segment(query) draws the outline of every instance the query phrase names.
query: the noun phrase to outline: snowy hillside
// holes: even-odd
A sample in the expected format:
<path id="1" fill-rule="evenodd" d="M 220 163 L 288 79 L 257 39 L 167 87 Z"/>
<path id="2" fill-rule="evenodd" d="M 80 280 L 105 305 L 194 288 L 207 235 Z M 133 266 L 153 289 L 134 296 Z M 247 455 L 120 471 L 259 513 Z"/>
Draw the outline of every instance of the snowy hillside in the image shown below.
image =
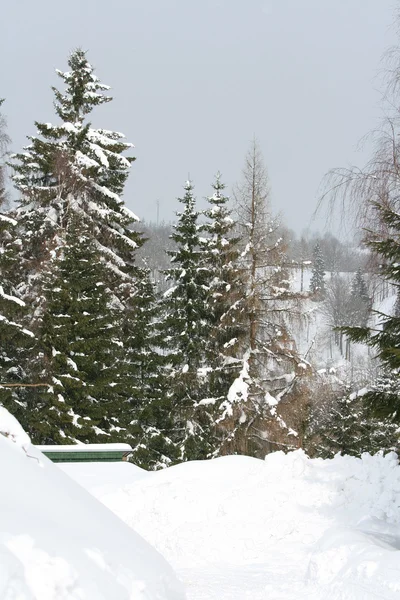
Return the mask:
<path id="1" fill-rule="evenodd" d="M 290 321 L 290 329 L 294 337 L 299 354 L 305 357 L 317 369 L 326 369 L 333 368 L 338 371 L 343 379 L 354 380 L 365 377 L 366 370 L 371 368 L 370 359 L 371 353 L 366 345 L 351 343 L 350 359 L 345 358 L 345 348 L 341 354 L 339 346 L 335 341 L 335 335 L 332 329 L 332 317 L 322 301 L 317 301 L 305 295 L 301 307 L 301 318 Z M 379 313 L 392 314 L 396 300 L 396 288 L 380 277 L 372 276 L 368 287 L 373 302 L 372 310 Z M 311 269 L 304 269 L 302 275 L 300 269 L 291 269 L 290 278 L 292 291 L 308 293 L 310 289 L 310 282 L 312 275 Z M 335 275 L 348 284 L 349 290 L 356 272 L 340 272 Z M 370 318 L 370 326 L 378 325 L 380 318 L 373 314 Z M 332 281 L 332 274 L 326 273 L 325 280 L 328 288 Z"/>
<path id="2" fill-rule="evenodd" d="M 355 458 L 338 456 L 330 461 L 308 459 L 301 451 L 288 454 L 278 453 L 269 455 L 265 461 L 241 456 L 224 457 L 211 461 L 186 463 L 160 472 L 148 473 L 133 467 L 131 473 L 126 469 L 124 485 L 121 469 L 115 471 L 114 488 L 112 492 L 113 465 L 63 465 L 63 469 L 97 495 L 111 509 L 159 550 L 172 564 L 185 583 L 189 600 L 318 600 L 397 600 L 400 596 L 400 469 L 395 455 Z M 99 484 L 102 479 L 107 484 L 102 492 Z"/>
<path id="3" fill-rule="evenodd" d="M 163 558 L 137 534 L 61 471 L 29 443 L 29 439 L 13 418 L 0 406 L 0 461 L 1 492 L 0 497 L 0 600 L 184 600 L 183 592 L 172 571 Z"/>

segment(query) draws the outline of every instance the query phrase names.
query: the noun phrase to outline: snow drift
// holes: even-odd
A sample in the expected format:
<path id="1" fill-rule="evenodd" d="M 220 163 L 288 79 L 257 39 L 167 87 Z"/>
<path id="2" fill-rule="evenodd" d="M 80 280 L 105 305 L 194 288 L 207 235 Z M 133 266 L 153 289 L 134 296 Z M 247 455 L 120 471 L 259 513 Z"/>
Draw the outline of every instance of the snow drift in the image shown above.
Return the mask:
<path id="1" fill-rule="evenodd" d="M 54 465 L 29 443 L 29 439 L 17 422 L 4 408 L 0 407 L 0 471 L 1 483 L 0 504 L 0 598 L 6 600 L 181 600 L 185 595 L 167 562 L 137 534 Z"/>
<path id="2" fill-rule="evenodd" d="M 268 456 L 265 461 L 239 456 L 225 457 L 210 461 L 187 463 L 155 473 L 147 473 L 134 467 L 124 485 L 119 472 L 112 491 L 112 475 L 108 469 L 107 484 L 102 490 L 73 465 L 62 467 L 94 493 L 129 525 L 135 528 L 167 558 L 185 581 L 190 599 L 285 600 L 375 600 L 379 598 L 397 600 L 400 596 L 400 472 L 396 455 L 357 458 L 337 456 L 333 460 L 308 459 L 301 450 L 286 455 L 280 452 Z"/>

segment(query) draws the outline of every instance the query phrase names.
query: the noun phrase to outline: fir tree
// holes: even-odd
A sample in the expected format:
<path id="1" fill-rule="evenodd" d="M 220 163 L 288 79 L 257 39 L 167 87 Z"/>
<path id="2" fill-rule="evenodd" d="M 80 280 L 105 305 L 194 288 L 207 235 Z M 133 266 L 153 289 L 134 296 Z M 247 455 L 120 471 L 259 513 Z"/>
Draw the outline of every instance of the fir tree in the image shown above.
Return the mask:
<path id="1" fill-rule="evenodd" d="M 22 196 L 14 215 L 18 222 L 18 231 L 25 241 L 18 256 L 26 284 L 22 297 L 30 307 L 30 322 L 38 335 L 37 352 L 31 362 L 38 376 L 56 378 L 71 396 L 71 405 L 61 407 L 63 392 L 55 384 L 48 395 L 41 394 L 37 407 L 43 406 L 41 435 L 46 439 L 91 439 L 94 431 L 106 437 L 120 433 L 119 439 L 126 439 L 127 433 L 121 414 L 126 412 L 126 422 L 133 421 L 132 404 L 128 399 L 130 382 L 125 363 L 120 359 L 141 352 L 140 341 L 129 333 L 127 323 L 134 314 L 136 325 L 141 313 L 136 307 L 142 272 L 135 264 L 135 251 L 143 241 L 141 235 L 132 228 L 137 218 L 124 204 L 121 196 L 133 159 L 123 154 L 132 147 L 120 133 L 92 127 L 88 119 L 92 109 L 112 100 L 105 92 L 110 88 L 100 82 L 82 50 L 75 50 L 68 60 L 70 70 L 66 72 L 56 71 L 67 87 L 63 93 L 53 87 L 58 124 L 36 123 L 38 135 L 30 138 L 31 143 L 24 152 L 13 156 L 14 181 Z M 86 311 L 90 316 L 77 314 L 78 290 L 67 300 L 68 294 L 76 283 L 72 277 L 84 277 L 84 267 L 88 269 L 87 284 L 93 286 L 96 278 L 98 286 L 81 293 L 91 299 Z M 98 346 L 89 335 L 86 352 L 77 349 L 79 360 L 67 354 L 67 344 L 79 346 L 76 330 L 84 329 L 90 321 L 99 338 Z M 65 416 L 61 435 L 56 419 L 47 419 L 52 426 L 44 427 L 47 411 Z M 64 348 L 52 355 L 53 340 L 61 343 L 57 332 L 62 330 Z M 65 322 L 57 321 L 57 303 L 64 304 Z M 85 250 L 95 263 L 96 271 L 91 274 L 90 265 L 84 262 Z M 93 368 L 84 362 L 91 351 L 93 343 Z M 61 370 L 70 381 L 67 385 L 56 374 Z M 123 365 L 119 380 L 116 365 L 119 360 Z M 72 240 L 73 230 L 83 232 Z M 76 364 L 80 376 L 72 374 Z M 68 259 L 70 270 L 64 268 Z"/>
<path id="2" fill-rule="evenodd" d="M 205 301 L 207 290 L 204 285 L 207 275 L 202 266 L 201 260 L 200 239 L 198 219 L 200 213 L 196 209 L 192 183 L 188 181 L 185 186 L 185 196 L 179 199 L 184 208 L 182 212 L 178 212 L 178 222 L 174 227 L 172 237 L 178 249 L 169 253 L 172 265 L 167 272 L 168 279 L 172 282 L 172 286 L 165 295 L 165 305 L 168 312 L 165 323 L 166 331 L 170 332 L 171 346 L 170 359 L 177 368 L 181 368 L 187 365 L 189 370 L 194 371 L 203 364 L 204 350 L 204 329 L 206 325 L 206 305 Z"/>
<path id="3" fill-rule="evenodd" d="M 380 321 L 379 327 L 374 329 L 367 327 L 348 327 L 342 329 L 352 341 L 365 343 L 376 350 L 383 367 L 383 375 L 375 384 L 371 390 L 364 398 L 365 402 L 371 406 L 373 413 L 380 417 L 386 417 L 396 423 L 400 423 L 399 384 L 400 362 L 400 315 L 390 315 L 373 311 Z M 387 280 L 393 284 L 399 289 L 400 285 L 400 247 L 399 243 L 400 223 L 400 215 L 393 206 L 386 202 L 374 204 L 380 222 L 386 225 L 387 234 L 383 238 L 378 234 L 374 234 L 366 241 L 367 245 L 382 258 L 384 264 L 382 269 Z"/>
<path id="4" fill-rule="evenodd" d="M 0 401 L 14 412 L 19 412 L 20 408 L 17 402 L 17 396 L 14 392 L 15 388 L 3 386 L 9 384 L 15 385 L 26 382 L 24 367 L 27 351 L 32 343 L 33 333 L 22 325 L 26 311 L 25 303 L 19 297 L 19 289 L 20 284 L 18 262 L 18 253 L 22 242 L 17 238 L 16 233 L 17 222 L 4 212 L 6 201 L 6 194 L 4 162 L 7 152 L 9 140 L 5 130 L 5 122 L 0 113 L 0 341 Z M 4 101 L 0 100 L 0 107 Z"/>
<path id="5" fill-rule="evenodd" d="M 371 300 L 368 294 L 368 288 L 365 282 L 360 267 L 356 273 L 351 285 L 351 293 L 350 308 L 351 316 L 349 325 L 364 326 L 367 324 L 371 309 Z"/>
<path id="6" fill-rule="evenodd" d="M 244 290 L 238 265 L 239 252 L 238 247 L 239 238 L 234 235 L 235 224 L 228 205 L 229 199 L 224 193 L 225 186 L 221 181 L 220 174 L 217 174 L 213 187 L 214 193 L 208 199 L 209 207 L 204 213 L 208 220 L 202 228 L 207 237 L 201 240 L 201 246 L 203 251 L 201 259 L 208 277 L 207 285 L 208 293 L 206 297 L 208 326 L 204 376 L 207 382 L 208 407 L 219 406 L 226 398 L 229 388 L 241 370 L 240 351 L 241 338 L 244 333 L 242 314 Z"/>
<path id="7" fill-rule="evenodd" d="M 30 137 L 31 143 L 23 153 L 14 155 L 12 165 L 15 172 L 13 181 L 22 194 L 17 212 L 20 225 L 25 230 L 27 243 L 21 257 L 27 265 L 27 274 L 37 272 L 39 266 L 49 260 L 53 247 L 74 214 L 78 214 L 92 232 L 109 272 L 108 277 L 115 293 L 120 299 L 127 296 L 126 274 L 130 274 L 133 268 L 133 250 L 142 243 L 140 235 L 131 229 L 137 218 L 124 204 L 120 196 L 129 173 L 131 161 L 135 160 L 122 154 L 133 146 L 125 141 L 122 134 L 102 129 L 93 129 L 86 118 L 95 107 L 112 100 L 104 92 L 110 88 L 100 82 L 82 50 L 78 49 L 71 54 L 68 62 L 70 72 L 56 72 L 66 85 L 64 94 L 53 87 L 56 113 L 62 122 L 57 125 L 36 122 L 39 135 Z"/>
<path id="8" fill-rule="evenodd" d="M 366 389 L 353 393 L 349 391 L 335 402 L 331 407 L 323 428 L 317 434 L 318 440 L 316 454 L 323 458 L 331 458 L 339 452 L 346 455 L 361 456 L 365 451 L 374 454 L 379 451 L 387 452 L 398 450 L 399 435 L 398 426 L 392 423 L 385 417 L 379 417 L 371 412 L 371 408 L 364 400 Z"/>
<path id="9" fill-rule="evenodd" d="M 169 393 L 168 378 L 169 372 L 163 352 L 164 344 L 162 327 L 159 318 L 159 304 L 156 297 L 154 286 L 146 269 L 142 269 L 142 273 L 138 280 L 135 302 L 135 314 L 125 313 L 122 325 L 122 333 L 127 349 L 119 366 L 129 405 L 127 410 L 128 424 L 133 446 L 132 461 L 143 468 L 155 469 L 167 466 L 178 459 L 177 448 L 170 438 L 173 427 L 172 400 Z"/>
<path id="10" fill-rule="evenodd" d="M 183 204 L 183 211 L 178 213 L 178 221 L 171 236 L 177 247 L 176 251 L 170 252 L 172 267 L 166 272 L 173 285 L 165 294 L 163 306 L 165 317 L 163 326 L 168 359 L 172 367 L 170 383 L 174 415 L 174 435 L 173 440 L 180 448 L 180 459 L 185 460 L 207 457 L 212 448 L 209 438 L 209 429 L 213 422 L 204 410 L 196 411 L 202 397 L 201 384 L 201 368 L 205 365 L 206 342 L 208 330 L 207 299 L 208 290 L 207 285 L 208 274 L 202 263 L 202 252 L 200 246 L 200 226 L 198 222 L 199 213 L 196 209 L 192 183 L 188 181 L 185 186 L 185 195 L 178 200 Z"/>
<path id="11" fill-rule="evenodd" d="M 115 432 L 120 432 L 127 407 L 123 404 L 120 389 L 118 359 L 122 353 L 118 313 L 110 303 L 110 295 L 101 279 L 103 272 L 98 249 L 82 223 L 73 218 L 68 225 L 64 244 L 56 249 L 53 263 L 44 279 L 44 291 L 46 298 L 46 310 L 40 321 L 36 353 L 31 365 L 32 372 L 41 380 L 50 383 L 51 387 L 45 392 L 36 391 L 28 402 L 28 422 L 23 424 L 31 434 L 34 441 L 41 443 L 72 443 L 78 440 L 86 443 L 112 440 Z"/>
<path id="12" fill-rule="evenodd" d="M 314 248 L 313 255 L 313 263 L 312 276 L 310 282 L 310 290 L 312 294 L 319 297 L 323 297 L 325 290 L 325 265 L 323 255 L 319 243 L 317 243 Z"/>

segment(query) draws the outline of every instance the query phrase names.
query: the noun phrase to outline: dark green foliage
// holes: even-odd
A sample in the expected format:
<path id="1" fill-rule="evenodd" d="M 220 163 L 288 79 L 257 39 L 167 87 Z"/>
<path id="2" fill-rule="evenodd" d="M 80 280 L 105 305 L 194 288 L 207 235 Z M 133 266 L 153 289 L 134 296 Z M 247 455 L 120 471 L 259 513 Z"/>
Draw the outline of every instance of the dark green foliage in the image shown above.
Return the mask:
<path id="1" fill-rule="evenodd" d="M 163 351 L 164 342 L 158 316 L 159 305 L 156 298 L 154 286 L 150 280 L 148 270 L 138 269 L 136 295 L 124 313 L 121 330 L 124 341 L 124 355 L 119 364 L 119 368 L 128 404 L 127 414 L 129 430 L 133 447 L 132 461 L 143 468 L 152 469 L 166 466 L 177 459 L 177 449 L 168 436 L 173 428 L 172 400 L 168 384 L 168 371 Z"/>
<path id="2" fill-rule="evenodd" d="M 133 159 L 122 154 L 132 146 L 123 139 L 122 134 L 102 129 L 94 129 L 86 119 L 94 108 L 111 100 L 104 92 L 108 87 L 100 82 L 82 50 L 78 49 L 71 54 L 68 63 L 70 70 L 66 73 L 56 71 L 67 87 L 64 94 L 53 88 L 56 97 L 55 110 L 61 120 L 61 124 L 37 123 L 38 136 L 30 136 L 31 143 L 23 153 L 14 155 L 11 165 L 15 172 L 13 180 L 21 195 L 18 211 L 18 220 L 26 235 L 26 242 L 21 257 L 28 273 L 36 273 L 50 258 L 53 247 L 72 215 L 78 214 L 96 239 L 104 259 L 109 266 L 108 281 L 120 299 L 127 295 L 126 282 L 117 281 L 116 273 L 130 273 L 133 265 L 133 250 L 141 244 L 141 236 L 130 227 L 138 220 L 125 206 L 120 197 Z"/>
<path id="3" fill-rule="evenodd" d="M 174 416 L 174 430 L 173 441 L 180 446 L 180 458 L 184 460 L 189 458 L 203 458 L 213 450 L 208 429 L 208 417 L 196 409 L 204 396 L 205 387 L 201 371 L 206 365 L 207 339 L 210 330 L 207 300 L 209 292 L 209 273 L 202 259 L 200 228 L 198 221 L 199 213 L 196 209 L 192 183 L 188 181 L 185 186 L 185 196 L 179 200 L 183 205 L 183 211 L 178 214 L 178 221 L 174 228 L 172 238 L 176 244 L 176 251 L 170 252 L 172 266 L 167 272 L 167 276 L 172 282 L 172 286 L 165 294 L 163 302 L 164 319 L 163 324 L 163 333 L 168 361 L 170 365 L 170 383 Z"/>
<path id="4" fill-rule="evenodd" d="M 46 392 L 36 391 L 34 405 L 27 404 L 28 412 L 27 423 L 22 423 L 31 433 L 35 441 L 46 443 L 111 441 L 115 432 L 121 429 L 124 412 L 120 394 L 120 380 L 118 364 L 122 343 L 120 339 L 119 316 L 111 304 L 111 294 L 102 281 L 103 271 L 96 245 L 81 223 L 75 219 L 69 223 L 65 238 L 65 244 L 56 249 L 54 260 L 48 266 L 48 271 L 43 280 L 43 288 L 46 299 L 46 309 L 40 321 L 37 332 L 38 338 L 35 357 L 31 364 L 32 376 L 52 385 Z M 54 416 L 50 428 L 48 420 L 49 411 Z"/>
<path id="5" fill-rule="evenodd" d="M 0 382 L 17 382 L 23 378 L 23 355 L 31 343 L 33 335 L 29 330 L 23 327 L 23 322 L 27 312 L 27 308 L 22 300 L 18 296 L 18 252 L 20 245 L 15 236 L 16 222 L 0 212 L 0 338 L 1 342 L 0 351 Z"/>
<path id="6" fill-rule="evenodd" d="M 5 130 L 5 122 L 0 113 L 0 403 L 18 410 L 17 399 L 14 388 L 1 387 L 1 384 L 17 384 L 25 379 L 24 362 L 29 348 L 32 344 L 33 333 L 22 325 L 27 312 L 27 308 L 19 296 L 19 289 L 21 285 L 18 256 L 22 242 L 16 236 L 17 222 L 3 212 L 6 202 L 4 160 L 6 156 L 9 140 Z M 0 99 L 0 107 L 4 101 Z"/>
<path id="7" fill-rule="evenodd" d="M 379 415 L 369 401 L 370 394 L 374 393 L 376 390 L 368 392 L 364 391 L 360 394 L 348 392 L 331 406 L 328 417 L 323 428 L 316 434 L 317 442 L 316 455 L 325 458 L 331 458 L 338 452 L 349 455 L 358 456 L 365 452 L 373 454 L 379 451 L 385 452 L 399 449 L 399 428 L 389 420 L 386 415 Z"/>
<path id="8" fill-rule="evenodd" d="M 363 342 L 375 349 L 384 369 L 384 374 L 374 385 L 366 398 L 374 415 L 387 417 L 396 423 L 400 423 L 399 400 L 400 344 L 400 318 L 398 314 L 389 315 L 373 311 L 379 322 L 377 328 L 373 329 L 366 327 L 349 327 L 341 329 L 353 342 Z M 366 245 L 379 254 L 383 261 L 383 272 L 388 281 L 400 287 L 400 246 L 399 242 L 400 230 L 400 216 L 390 203 L 374 203 L 378 219 L 386 228 L 387 234 L 382 237 L 371 233 Z"/>
<path id="9" fill-rule="evenodd" d="M 145 336 L 138 333 L 149 324 L 141 309 L 140 286 L 144 272 L 135 266 L 135 251 L 142 243 L 141 235 L 131 227 L 138 219 L 125 206 L 120 197 L 133 159 L 122 154 L 131 148 L 120 133 L 91 127 L 87 119 L 93 108 L 111 100 L 104 92 L 108 89 L 95 75 L 82 50 L 76 50 L 70 55 L 68 72 L 56 71 L 67 87 L 63 93 L 53 88 L 59 124 L 35 123 L 39 134 L 30 138 L 31 143 L 24 152 L 13 157 L 14 182 L 21 194 L 17 210 L 13 213 L 17 221 L 17 233 L 24 239 L 18 254 L 18 265 L 22 281 L 21 296 L 29 307 L 29 321 L 38 339 L 29 361 L 28 381 L 51 383 L 47 391 L 36 389 L 29 394 L 23 390 L 17 395 L 26 418 L 21 421 L 36 441 L 102 441 L 116 439 L 130 442 L 129 426 L 134 419 L 139 378 L 138 356 L 144 353 Z"/>
<path id="10" fill-rule="evenodd" d="M 208 220 L 201 229 L 207 236 L 201 240 L 202 260 L 208 277 L 207 286 L 208 292 L 206 297 L 207 309 L 207 343 L 202 381 L 203 394 L 205 398 L 202 408 L 206 425 L 214 424 L 219 415 L 219 407 L 226 397 L 230 387 L 242 368 L 240 350 L 242 338 L 244 334 L 243 317 L 243 300 L 245 293 L 241 272 L 238 265 L 239 252 L 238 247 L 239 238 L 234 235 L 236 224 L 232 218 L 229 206 L 229 199 L 224 193 L 225 186 L 222 182 L 218 173 L 213 185 L 214 193 L 208 199 L 209 207 L 204 213 Z"/>
<path id="11" fill-rule="evenodd" d="M 184 211 L 178 214 L 178 221 L 171 236 L 177 246 L 177 250 L 170 252 L 172 266 L 167 272 L 168 279 L 173 282 L 171 287 L 165 295 L 165 304 L 166 316 L 164 325 L 166 334 L 170 341 L 170 359 L 174 366 L 179 369 L 187 365 L 189 370 L 193 371 L 202 366 L 205 349 L 205 338 L 204 334 L 207 326 L 207 310 L 206 299 L 208 291 L 206 285 L 208 274 L 202 264 L 198 219 L 199 213 L 196 209 L 192 183 L 187 181 L 184 197 L 178 200 L 184 205 Z"/>

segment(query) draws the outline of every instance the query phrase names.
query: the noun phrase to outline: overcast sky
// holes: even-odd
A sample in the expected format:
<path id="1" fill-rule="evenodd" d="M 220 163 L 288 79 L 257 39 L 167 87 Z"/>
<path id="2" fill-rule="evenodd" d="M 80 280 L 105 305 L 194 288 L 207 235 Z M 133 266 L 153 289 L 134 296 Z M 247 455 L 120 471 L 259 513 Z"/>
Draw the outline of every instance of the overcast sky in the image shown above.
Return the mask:
<path id="1" fill-rule="evenodd" d="M 394 17 L 395 0 L 113 0 L 34 0 L 2 1 L 0 46 L 1 66 L 0 97 L 7 98 L 2 110 L 6 113 L 13 150 L 19 151 L 26 141 L 24 136 L 35 133 L 34 120 L 55 121 L 50 87 L 60 83 L 53 69 L 67 70 L 68 52 L 79 46 L 88 50 L 88 57 L 102 81 L 112 86 L 113 102 L 97 109 L 92 120 L 95 126 L 122 131 L 135 146 L 136 161 L 125 194 L 126 204 L 143 219 L 156 221 L 158 199 L 160 220 L 173 220 L 184 183 L 190 173 L 201 209 L 215 173 L 220 170 L 229 189 L 239 179 L 245 155 L 254 133 L 259 140 L 270 175 L 274 210 L 283 212 L 285 223 L 298 232 L 309 226 L 323 175 L 332 167 L 360 163 L 366 156 L 355 151 L 360 138 L 376 125 L 380 117 L 378 72 L 383 51 L 395 42 Z"/>

